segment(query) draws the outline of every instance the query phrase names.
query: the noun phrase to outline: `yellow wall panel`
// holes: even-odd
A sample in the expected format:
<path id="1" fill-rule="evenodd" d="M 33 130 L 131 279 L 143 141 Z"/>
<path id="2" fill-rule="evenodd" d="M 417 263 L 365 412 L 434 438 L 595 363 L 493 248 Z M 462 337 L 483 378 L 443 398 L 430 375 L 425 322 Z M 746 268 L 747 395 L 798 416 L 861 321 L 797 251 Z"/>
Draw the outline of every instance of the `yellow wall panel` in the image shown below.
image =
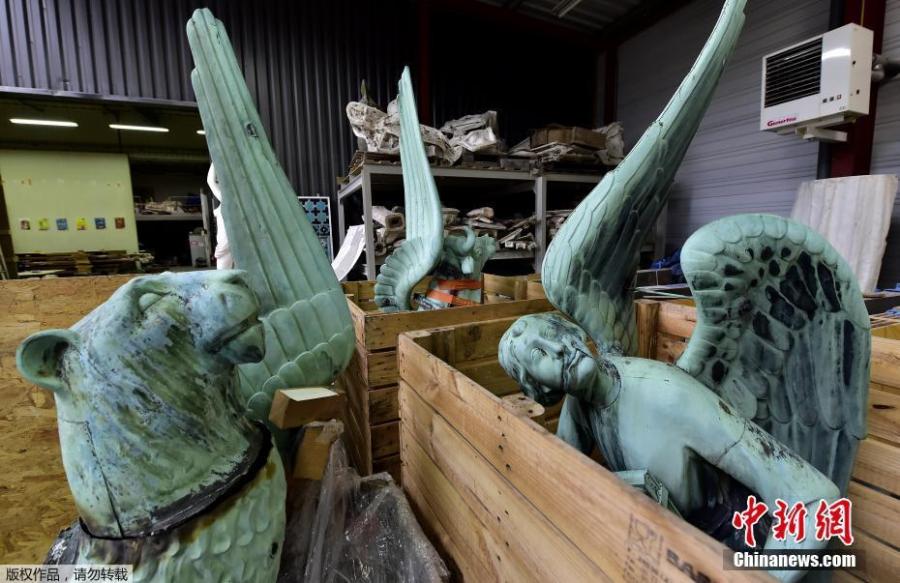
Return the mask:
<path id="1" fill-rule="evenodd" d="M 122 154 L 10 150 L 0 150 L 0 172 L 10 224 L 13 246 L 16 253 L 59 253 L 79 251 L 124 250 L 134 254 L 138 249 L 128 157 Z M 57 224 L 59 219 L 65 219 L 68 228 L 62 231 Z M 124 219 L 124 228 L 117 228 L 116 218 Z M 98 228 L 97 219 L 103 219 L 106 228 Z M 22 221 L 27 221 L 28 229 L 23 228 Z"/>

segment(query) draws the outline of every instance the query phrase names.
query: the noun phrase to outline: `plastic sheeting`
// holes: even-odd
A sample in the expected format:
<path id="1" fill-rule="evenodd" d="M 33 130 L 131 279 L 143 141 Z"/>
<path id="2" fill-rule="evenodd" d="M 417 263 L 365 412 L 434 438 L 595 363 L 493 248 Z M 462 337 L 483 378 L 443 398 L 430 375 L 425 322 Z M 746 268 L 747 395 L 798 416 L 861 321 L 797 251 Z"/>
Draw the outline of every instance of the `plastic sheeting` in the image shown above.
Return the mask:
<path id="1" fill-rule="evenodd" d="M 874 291 L 878 280 L 887 243 L 887 237 L 891 221 L 891 214 L 898 188 L 898 177 L 893 175 L 863 175 L 810 181 L 801 183 L 792 213 L 791 218 L 814 229 L 823 235 L 851 266 L 859 281 L 861 292 L 866 293 Z"/>
<path id="2" fill-rule="evenodd" d="M 348 465 L 346 451 L 340 440 L 331 447 L 329 463 L 321 482 L 307 481 L 296 484 L 289 499 L 288 526 L 278 583 L 437 583 L 449 580 L 449 574 L 443 562 L 423 533 L 403 493 L 388 474 L 384 473 L 362 478 Z"/>

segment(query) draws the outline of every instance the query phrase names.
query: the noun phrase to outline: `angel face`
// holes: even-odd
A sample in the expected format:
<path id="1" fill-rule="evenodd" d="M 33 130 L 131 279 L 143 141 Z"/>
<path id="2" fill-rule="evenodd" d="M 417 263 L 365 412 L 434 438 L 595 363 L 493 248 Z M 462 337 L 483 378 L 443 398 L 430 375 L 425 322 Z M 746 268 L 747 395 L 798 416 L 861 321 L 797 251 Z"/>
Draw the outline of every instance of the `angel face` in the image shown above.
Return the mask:
<path id="1" fill-rule="evenodd" d="M 543 405 L 553 405 L 563 398 L 565 394 L 584 394 L 592 389 L 599 379 L 597 365 L 591 352 L 586 343 L 586 338 L 581 329 L 556 314 L 541 314 L 521 317 L 502 337 L 499 347 L 499 360 L 501 365 L 511 377 L 515 378 L 528 396 Z"/>

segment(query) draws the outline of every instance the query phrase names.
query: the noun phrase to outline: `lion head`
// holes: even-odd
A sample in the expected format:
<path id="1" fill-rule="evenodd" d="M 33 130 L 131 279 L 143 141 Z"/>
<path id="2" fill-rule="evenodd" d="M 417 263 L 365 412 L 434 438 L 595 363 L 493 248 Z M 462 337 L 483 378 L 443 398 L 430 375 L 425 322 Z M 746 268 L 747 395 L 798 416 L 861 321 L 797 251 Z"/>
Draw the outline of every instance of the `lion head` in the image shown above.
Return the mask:
<path id="1" fill-rule="evenodd" d="M 258 303 L 239 271 L 208 271 L 178 274 L 167 273 L 133 279 L 114 293 L 109 299 L 68 330 L 47 330 L 28 337 L 19 348 L 16 361 L 24 378 L 54 392 L 64 466 L 83 523 L 91 535 L 105 537 L 143 536 L 180 522 L 209 503 L 210 496 L 239 482 L 262 449 L 264 432 L 247 420 L 236 392 L 235 364 L 259 361 L 264 353 L 263 331 L 257 318 Z"/>

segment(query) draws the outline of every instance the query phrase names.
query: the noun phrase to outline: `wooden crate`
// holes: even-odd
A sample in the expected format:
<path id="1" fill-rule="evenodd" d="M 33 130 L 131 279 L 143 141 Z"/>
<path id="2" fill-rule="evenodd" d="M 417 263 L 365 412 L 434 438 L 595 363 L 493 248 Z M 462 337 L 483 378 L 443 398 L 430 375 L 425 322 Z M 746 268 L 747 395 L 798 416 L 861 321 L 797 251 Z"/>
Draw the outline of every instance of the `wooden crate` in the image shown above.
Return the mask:
<path id="1" fill-rule="evenodd" d="M 396 471 L 399 467 L 399 432 L 398 377 L 396 356 L 397 338 L 401 332 L 510 317 L 551 310 L 551 305 L 545 300 L 512 300 L 469 307 L 459 307 L 436 311 L 384 313 L 379 312 L 372 301 L 374 282 L 355 282 L 345 285 L 356 337 L 356 347 L 349 365 L 339 379 L 340 386 L 347 393 L 346 435 L 351 458 L 361 474 L 384 470 Z M 517 392 L 515 385 L 507 383 L 498 394 Z M 501 281 L 493 279 L 485 288 L 492 290 L 502 289 L 496 286 Z M 481 364 L 474 358 L 471 366 L 476 368 Z"/>
<path id="2" fill-rule="evenodd" d="M 534 274 L 519 276 L 503 276 L 484 273 L 483 280 L 485 303 L 493 303 L 501 301 L 532 299 L 540 299 L 544 297 L 542 287 L 540 295 L 532 296 L 529 292 L 535 282 L 540 288 L 540 274 Z"/>
<path id="3" fill-rule="evenodd" d="M 497 387 L 514 388 L 496 361 L 497 341 L 515 318 L 402 334 L 399 347 L 402 482 L 424 527 L 463 580 L 682 580 L 686 571 L 715 580 L 767 579 L 762 573 L 722 571 L 722 545 L 662 509 L 615 478 L 612 474 L 519 414 L 495 395 Z M 900 352 L 900 325 L 873 329 L 871 396 L 869 412 L 869 437 L 862 441 L 849 492 L 853 505 L 854 547 L 866 553 L 861 569 L 836 573 L 834 581 L 892 581 L 900 568 Z M 697 320 L 694 308 L 672 302 L 637 302 L 640 349 L 643 355 L 672 362 L 680 353 Z"/>
<path id="4" fill-rule="evenodd" d="M 517 411 L 493 393 L 490 383 L 504 383 L 504 373 L 496 362 L 497 340 L 513 322 L 513 318 L 401 335 L 399 347 L 402 483 L 426 532 L 448 560 L 452 571 L 463 581 L 585 581 L 618 580 L 640 581 L 685 580 L 684 570 L 722 580 L 723 546 L 663 509 Z M 727 579 L 733 581 L 766 580 L 759 573 L 734 571 Z M 474 354 L 483 364 L 474 375 L 470 365 Z"/>
<path id="5" fill-rule="evenodd" d="M 31 334 L 45 329 L 70 327 L 105 300 L 117 289 L 133 277 L 128 275 L 0 281 L 0 434 L 3 444 L 0 448 L 0 545 L 0 555 L 6 563 L 40 563 L 59 531 L 73 521 L 77 514 L 66 480 L 61 458 L 54 400 L 51 393 L 28 383 L 20 376 L 15 364 L 15 353 L 19 344 Z"/>
<path id="6" fill-rule="evenodd" d="M 762 573 L 723 571 L 722 545 L 662 509 L 592 461 L 519 414 L 494 393 L 510 381 L 496 361 L 497 340 L 516 318 L 403 334 L 399 346 L 402 482 L 424 527 L 464 580 L 686 580 L 684 572 L 707 575 L 712 580 L 764 580 Z M 873 333 L 872 376 L 868 438 L 862 442 L 848 495 L 854 502 L 854 547 L 866 552 L 861 569 L 836 574 L 834 581 L 890 581 L 900 569 L 900 404 L 900 340 L 890 338 L 900 330 L 880 328 Z M 642 354 L 670 361 L 679 353 L 694 327 L 693 308 L 681 304 L 643 301 L 636 305 Z M 650 540 L 653 552 L 645 552 Z"/>

